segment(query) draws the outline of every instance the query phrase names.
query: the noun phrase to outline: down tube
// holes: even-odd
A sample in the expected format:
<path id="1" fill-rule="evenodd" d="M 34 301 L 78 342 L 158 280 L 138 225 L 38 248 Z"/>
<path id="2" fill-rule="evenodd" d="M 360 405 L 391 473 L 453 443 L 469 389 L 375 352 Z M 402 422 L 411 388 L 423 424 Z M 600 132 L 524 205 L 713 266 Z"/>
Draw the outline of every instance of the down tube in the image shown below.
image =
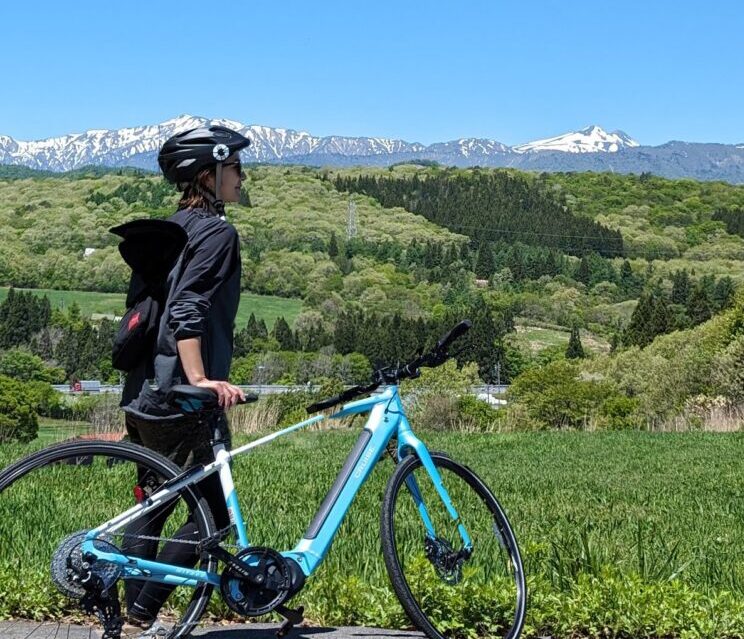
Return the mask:
<path id="1" fill-rule="evenodd" d="M 304 536 L 293 550 L 285 554 L 297 560 L 306 576 L 310 575 L 325 557 L 336 533 L 357 493 L 368 477 L 397 427 L 399 418 L 399 413 L 386 413 L 387 402 L 375 405 L 356 445 L 349 455 L 336 481 L 329 491 L 316 516 Z"/>

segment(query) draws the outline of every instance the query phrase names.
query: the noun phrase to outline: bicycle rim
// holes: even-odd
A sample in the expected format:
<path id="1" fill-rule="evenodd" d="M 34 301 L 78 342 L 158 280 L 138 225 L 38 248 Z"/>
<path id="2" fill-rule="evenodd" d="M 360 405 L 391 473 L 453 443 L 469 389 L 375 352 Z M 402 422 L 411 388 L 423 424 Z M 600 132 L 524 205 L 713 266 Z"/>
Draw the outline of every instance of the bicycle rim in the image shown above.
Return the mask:
<path id="1" fill-rule="evenodd" d="M 0 472 L 0 583 L 0 616 L 22 618 L 73 619 L 90 623 L 81 606 L 84 588 L 75 583 L 69 569 L 75 574 L 81 564 L 80 535 L 134 506 L 136 486 L 149 494 L 164 481 L 180 474 L 179 468 L 164 457 L 134 444 L 89 441 L 64 443 L 37 452 Z M 215 572 L 218 562 L 197 550 L 197 542 L 215 533 L 211 513 L 197 491 L 185 489 L 155 514 L 146 517 L 102 539 L 100 549 L 163 561 L 163 553 L 188 547 L 188 556 L 183 562 L 202 570 Z M 167 593 L 140 579 L 131 579 L 111 564 L 98 561 L 93 564 L 93 572 L 112 585 L 109 590 L 117 595 L 120 605 L 122 622 L 127 622 L 130 613 L 138 613 L 142 624 L 125 623 L 120 633 L 122 639 L 139 636 L 152 619 L 145 619 L 161 600 L 166 599 L 155 620 L 161 636 L 173 639 L 187 636 L 199 620 L 208 602 L 212 589 L 209 585 L 175 587 Z M 171 541 L 178 531 L 182 534 L 177 542 Z M 188 531 L 181 527 L 190 522 Z"/>
<path id="2" fill-rule="evenodd" d="M 432 459 L 473 546 L 466 544 L 428 474 L 417 457 L 411 456 L 401 462 L 388 483 L 383 506 L 381 533 L 384 557 L 393 587 L 405 611 L 415 626 L 432 639 L 457 639 L 481 637 L 499 637 L 514 639 L 519 636 L 524 622 L 526 591 L 523 569 L 517 543 L 505 514 L 489 489 L 472 471 L 440 453 L 432 453 Z M 436 534 L 428 532 L 410 488 L 413 479 Z"/>

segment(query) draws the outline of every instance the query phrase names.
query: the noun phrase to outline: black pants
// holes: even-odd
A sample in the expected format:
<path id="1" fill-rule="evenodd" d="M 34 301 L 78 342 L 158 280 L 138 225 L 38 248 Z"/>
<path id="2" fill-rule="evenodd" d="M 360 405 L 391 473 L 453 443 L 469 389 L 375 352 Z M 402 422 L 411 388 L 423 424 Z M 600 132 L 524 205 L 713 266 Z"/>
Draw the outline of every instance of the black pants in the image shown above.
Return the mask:
<path id="1" fill-rule="evenodd" d="M 227 422 L 223 415 L 217 423 L 203 424 L 193 420 L 171 423 L 146 423 L 127 414 L 126 419 L 127 430 L 132 441 L 145 446 L 167 457 L 183 468 L 214 461 L 211 441 L 216 429 L 229 448 L 230 438 Z M 196 523 L 191 516 L 169 538 L 158 551 L 159 540 L 145 537 L 160 537 L 164 527 L 180 500 L 176 500 L 131 523 L 126 529 L 122 551 L 128 555 L 185 567 L 193 567 L 198 559 L 196 545 L 188 542 L 198 541 L 198 532 Z M 125 592 L 127 608 L 130 615 L 144 621 L 154 619 L 175 586 L 136 580 L 127 580 Z M 226 529 L 230 524 L 229 517 L 218 475 L 213 474 L 196 484 L 211 510 L 218 530 Z M 140 476 L 140 483 L 147 483 L 147 478 Z"/>

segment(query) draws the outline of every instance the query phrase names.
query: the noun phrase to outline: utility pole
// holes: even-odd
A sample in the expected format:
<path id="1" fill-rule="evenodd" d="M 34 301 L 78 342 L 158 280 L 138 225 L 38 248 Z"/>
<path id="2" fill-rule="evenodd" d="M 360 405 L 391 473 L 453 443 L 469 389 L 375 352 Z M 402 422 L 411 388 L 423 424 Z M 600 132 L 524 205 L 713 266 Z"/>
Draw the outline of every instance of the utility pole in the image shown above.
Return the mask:
<path id="1" fill-rule="evenodd" d="M 351 239 L 357 236 L 357 232 L 356 209 L 356 203 L 350 198 L 348 203 L 347 222 L 347 239 Z"/>

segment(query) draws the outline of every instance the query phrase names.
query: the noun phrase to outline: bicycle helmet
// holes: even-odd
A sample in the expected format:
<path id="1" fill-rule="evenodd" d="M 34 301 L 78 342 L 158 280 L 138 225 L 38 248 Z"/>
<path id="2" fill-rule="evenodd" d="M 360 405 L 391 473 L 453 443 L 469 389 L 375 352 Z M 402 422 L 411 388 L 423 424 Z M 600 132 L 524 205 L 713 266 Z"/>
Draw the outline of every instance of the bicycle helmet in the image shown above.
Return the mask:
<path id="1" fill-rule="evenodd" d="M 223 163 L 233 154 L 250 145 L 250 140 L 237 132 L 222 126 L 213 125 L 208 127 L 199 127 L 176 134 L 165 142 L 158 156 L 158 163 L 166 179 L 177 186 L 182 191 L 186 190 L 200 171 L 215 165 L 215 189 L 214 194 L 207 189 L 199 188 L 220 216 L 224 216 L 224 204 L 221 193 Z"/>
<path id="2" fill-rule="evenodd" d="M 179 185 L 190 183 L 195 176 L 203 169 L 215 165 L 219 165 L 223 162 L 232 154 L 250 145 L 250 140 L 237 132 L 225 127 L 215 126 L 194 128 L 174 135 L 165 142 L 158 155 L 158 163 L 165 177 L 169 182 Z"/>

